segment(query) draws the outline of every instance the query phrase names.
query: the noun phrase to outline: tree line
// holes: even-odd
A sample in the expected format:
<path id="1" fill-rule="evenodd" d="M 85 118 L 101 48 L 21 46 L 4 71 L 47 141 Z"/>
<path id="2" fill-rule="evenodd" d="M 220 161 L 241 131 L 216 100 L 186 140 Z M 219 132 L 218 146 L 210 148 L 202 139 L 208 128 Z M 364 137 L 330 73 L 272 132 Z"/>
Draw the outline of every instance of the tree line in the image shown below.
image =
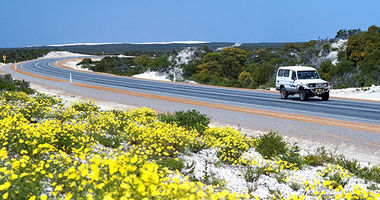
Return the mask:
<path id="1" fill-rule="evenodd" d="M 0 53 L 1 59 L 4 54 L 6 57 L 6 63 L 11 63 L 29 60 L 36 59 L 45 55 L 51 51 L 53 50 L 43 49 L 0 49 Z"/>

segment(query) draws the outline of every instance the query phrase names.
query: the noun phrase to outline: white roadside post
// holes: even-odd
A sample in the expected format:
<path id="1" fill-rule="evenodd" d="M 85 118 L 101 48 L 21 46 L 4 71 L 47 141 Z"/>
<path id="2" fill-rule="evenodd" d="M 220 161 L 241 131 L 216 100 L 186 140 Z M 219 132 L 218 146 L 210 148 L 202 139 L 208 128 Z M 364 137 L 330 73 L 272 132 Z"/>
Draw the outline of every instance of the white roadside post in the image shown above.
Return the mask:
<path id="1" fill-rule="evenodd" d="M 70 73 L 70 83 L 72 83 L 72 73 Z"/>

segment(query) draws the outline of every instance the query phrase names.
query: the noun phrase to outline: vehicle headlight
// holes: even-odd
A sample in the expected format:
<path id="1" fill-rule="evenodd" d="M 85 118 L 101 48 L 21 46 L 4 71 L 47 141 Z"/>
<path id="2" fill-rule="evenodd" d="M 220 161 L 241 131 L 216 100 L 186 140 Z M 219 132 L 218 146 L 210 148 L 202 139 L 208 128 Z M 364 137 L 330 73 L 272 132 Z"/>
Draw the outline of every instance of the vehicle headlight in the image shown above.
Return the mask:
<path id="1" fill-rule="evenodd" d="M 324 87 L 328 87 L 329 85 L 329 83 L 324 83 Z"/>
<path id="2" fill-rule="evenodd" d="M 316 87 L 316 84 L 314 83 L 310 83 L 306 86 L 311 87 Z"/>

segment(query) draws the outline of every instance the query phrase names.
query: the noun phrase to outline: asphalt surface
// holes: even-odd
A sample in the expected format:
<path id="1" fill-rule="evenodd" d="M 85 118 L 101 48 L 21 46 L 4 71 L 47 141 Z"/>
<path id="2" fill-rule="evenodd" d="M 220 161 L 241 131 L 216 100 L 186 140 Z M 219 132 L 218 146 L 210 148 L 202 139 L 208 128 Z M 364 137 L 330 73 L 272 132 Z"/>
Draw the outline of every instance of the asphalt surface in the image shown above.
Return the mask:
<path id="1" fill-rule="evenodd" d="M 288 113 L 319 117 L 349 121 L 380 125 L 380 103 L 374 102 L 351 100 L 330 98 L 330 101 L 323 101 L 319 98 L 311 98 L 305 102 L 300 101 L 297 95 L 286 100 L 281 99 L 279 93 L 275 93 L 227 88 L 210 87 L 199 85 L 180 84 L 168 82 L 156 81 L 114 76 L 83 72 L 53 66 L 55 62 L 63 58 L 54 58 L 56 59 L 34 60 L 18 65 L 17 68 L 34 74 L 66 80 L 70 80 L 70 72 L 74 82 L 84 83 L 93 85 L 140 92 L 202 101 L 250 108 L 255 108 L 273 111 L 278 111 Z"/>

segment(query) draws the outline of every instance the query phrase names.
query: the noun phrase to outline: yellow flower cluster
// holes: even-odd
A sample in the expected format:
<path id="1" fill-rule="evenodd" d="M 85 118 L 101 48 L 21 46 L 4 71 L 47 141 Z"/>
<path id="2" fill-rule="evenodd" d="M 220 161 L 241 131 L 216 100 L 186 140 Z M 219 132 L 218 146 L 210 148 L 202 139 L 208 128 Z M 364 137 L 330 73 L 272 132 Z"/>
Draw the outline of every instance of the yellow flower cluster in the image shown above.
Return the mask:
<path id="1" fill-rule="evenodd" d="M 220 160 L 230 164 L 239 164 L 246 161 L 241 158 L 243 153 L 247 151 L 251 147 L 256 146 L 257 142 L 255 141 L 257 140 L 250 137 L 243 136 L 238 130 L 229 127 L 227 128 L 219 128 L 208 128 L 204 133 L 204 142 L 206 146 L 216 148 L 218 149 L 218 156 Z"/>
<path id="2" fill-rule="evenodd" d="M 0 117 L 7 114 L 16 113 L 22 113 L 25 118 L 30 120 L 32 117 L 37 118 L 44 118 L 52 110 L 51 105 L 60 103 L 59 99 L 51 97 L 47 97 L 47 96 L 42 94 L 38 94 L 33 97 L 28 96 L 25 92 L 15 92 L 3 91 L 0 97 L 0 105 L 2 105 Z M 5 103 L 8 101 L 13 101 L 12 104 Z"/>
<path id="3" fill-rule="evenodd" d="M 58 99 L 40 94 L 29 96 L 21 92 L 1 92 L 0 97 L 0 199 L 155 199 L 249 199 L 248 195 L 241 195 L 193 181 L 178 172 L 171 172 L 154 161 L 168 157 L 176 158 L 179 153 L 201 150 L 203 148 L 217 148 L 219 159 L 227 164 L 250 166 L 263 169 L 267 175 L 282 174 L 281 181 L 288 182 L 292 180 L 288 177 L 292 171 L 299 170 L 294 164 L 279 159 L 271 160 L 260 160 L 256 158 L 246 158 L 242 155 L 251 148 L 257 146 L 257 139 L 245 136 L 235 129 L 229 128 L 208 128 L 201 134 L 194 130 L 188 130 L 175 124 L 168 124 L 158 120 L 158 113 L 148 108 L 144 108 L 125 111 L 99 111 L 99 107 L 92 102 L 77 102 L 70 106 L 66 106 Z M 326 170 L 320 172 L 319 176 L 325 181 L 301 184 L 306 193 L 299 196 L 293 195 L 288 199 L 303 199 L 307 194 L 318 198 L 327 199 L 335 198 L 340 199 L 378 199 L 380 195 L 357 186 L 351 191 L 344 191 L 342 184 L 348 180 L 352 175 L 339 166 L 328 166 Z"/>
<path id="4" fill-rule="evenodd" d="M 68 107 L 63 107 L 59 102 L 48 99 L 40 102 L 40 96 L 28 96 L 22 93 L 5 92 L 0 98 L 1 102 L 0 110 L 5 111 L 0 113 L 0 198 L 7 199 L 170 199 L 245 199 L 249 197 L 224 190 L 220 191 L 210 186 L 204 185 L 200 182 L 193 182 L 181 174 L 172 174 L 166 168 L 162 168 L 149 158 L 153 156 L 163 157 L 168 156 L 174 156 L 198 142 L 196 131 L 188 131 L 180 127 L 157 121 L 157 115 L 153 110 L 145 108 L 128 111 L 109 111 L 97 112 L 98 108 L 91 103 L 78 103 Z M 97 139 L 97 135 L 103 135 L 105 139 L 111 135 L 117 135 L 123 138 L 128 147 L 112 148 L 102 147 Z M 39 113 L 39 120 L 35 121 L 35 109 L 43 109 L 44 113 Z M 36 106 L 24 107 L 29 102 L 33 102 Z"/>

